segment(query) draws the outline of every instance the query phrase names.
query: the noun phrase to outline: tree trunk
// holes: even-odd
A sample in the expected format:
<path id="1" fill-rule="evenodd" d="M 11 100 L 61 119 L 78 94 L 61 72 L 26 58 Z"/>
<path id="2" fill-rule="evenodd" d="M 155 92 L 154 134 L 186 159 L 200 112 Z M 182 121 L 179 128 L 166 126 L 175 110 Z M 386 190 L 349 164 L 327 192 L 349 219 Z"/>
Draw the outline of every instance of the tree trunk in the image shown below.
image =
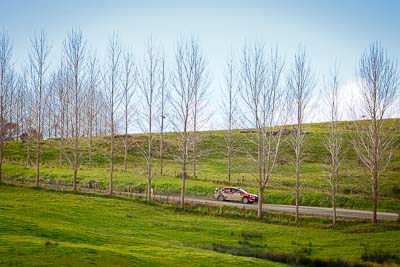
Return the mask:
<path id="1" fill-rule="evenodd" d="M 376 113 L 377 90 L 375 88 L 374 93 L 374 97 L 375 101 L 373 103 L 373 107 L 374 113 L 372 118 L 373 128 L 373 149 L 372 182 L 372 195 L 373 199 L 372 200 L 373 216 L 372 220 L 374 224 L 376 224 L 378 220 L 377 219 L 377 213 L 378 191 L 378 186 L 379 164 L 379 150 L 380 135 L 378 127 L 378 121 Z"/>
<path id="2" fill-rule="evenodd" d="M 338 177 L 337 168 L 338 168 L 336 160 L 336 153 L 338 144 L 337 139 L 334 144 L 334 148 L 331 147 L 331 175 L 330 179 L 331 183 L 331 193 L 332 215 L 332 224 L 336 226 L 336 194 Z M 332 124 L 331 135 L 331 140 L 333 140 L 333 134 L 337 134 Z"/>
<path id="3" fill-rule="evenodd" d="M 152 193 L 152 171 L 151 167 L 152 161 L 152 108 L 150 104 L 149 106 L 149 126 L 148 145 L 148 157 L 147 164 L 148 184 L 148 201 L 151 201 Z"/>
<path id="4" fill-rule="evenodd" d="M 66 105 L 66 111 L 65 118 L 67 118 L 66 121 L 66 126 L 65 137 L 68 138 L 69 136 L 69 127 L 70 129 L 69 124 L 70 123 L 69 120 L 70 122 L 69 117 L 69 105 Z M 65 103 L 69 103 L 69 99 L 66 99 L 67 102 Z M 67 98 L 69 98 L 68 95 Z"/>
<path id="5" fill-rule="evenodd" d="M 61 145 L 59 159 L 61 164 L 63 163 L 64 155 L 64 124 L 65 120 L 64 115 L 64 111 L 62 111 L 61 116 L 61 128 L 60 145 Z"/>
<path id="6" fill-rule="evenodd" d="M 41 127 L 41 112 L 42 106 L 41 108 L 42 102 L 42 85 L 41 76 L 39 79 L 39 102 L 37 107 L 36 107 L 38 111 L 38 115 L 37 120 L 38 120 L 37 125 L 37 135 L 36 154 L 36 186 L 39 186 L 40 179 L 39 174 L 40 176 L 40 147 Z"/>
<path id="7" fill-rule="evenodd" d="M 39 186 L 39 174 L 40 170 L 39 166 L 40 162 L 40 139 L 38 135 L 37 137 L 36 154 L 36 181 L 35 185 L 38 186 Z"/>
<path id="8" fill-rule="evenodd" d="M 90 123 L 89 130 L 89 168 L 92 168 L 93 165 L 92 154 L 93 139 L 92 118 Z"/>
<path id="9" fill-rule="evenodd" d="M 113 193 L 113 165 L 114 147 L 114 124 L 113 113 L 111 116 L 111 135 L 110 156 L 110 160 L 109 177 L 109 194 L 112 195 Z"/>
<path id="10" fill-rule="evenodd" d="M 184 206 L 185 191 L 185 187 L 186 171 L 186 157 L 185 157 L 182 164 L 182 171 L 181 178 L 182 176 L 181 185 L 181 189 L 180 204 L 180 208 L 183 209 L 184 209 L 185 204 Z"/>
<path id="11" fill-rule="evenodd" d="M 183 154 L 182 169 L 181 178 L 182 176 L 181 187 L 181 192 L 180 205 L 181 209 L 184 209 L 185 188 L 185 182 L 187 171 L 187 164 L 188 146 L 187 136 L 186 127 L 186 122 L 185 125 L 184 130 L 185 128 L 184 136 L 184 140 L 183 145 L 184 145 L 183 149 L 184 153 Z"/>
<path id="12" fill-rule="evenodd" d="M 331 177 L 332 185 L 331 183 L 332 197 L 332 224 L 335 225 L 336 225 L 336 189 L 337 191 L 336 182 L 336 177 L 334 176 L 335 177 Z"/>
<path id="13" fill-rule="evenodd" d="M 298 114 L 296 138 L 296 167 L 295 165 L 296 171 L 295 169 L 296 175 L 296 187 L 295 206 L 295 223 L 298 224 L 299 222 L 299 199 L 300 175 L 301 145 L 301 137 L 302 131 L 301 118 L 302 112 L 301 103 L 299 100 L 298 105 Z"/>
<path id="14" fill-rule="evenodd" d="M 77 180 L 78 164 L 78 159 L 77 157 L 79 156 L 76 156 L 75 160 L 74 158 L 73 174 L 73 190 L 76 191 L 77 189 Z M 78 147 L 76 143 L 73 149 L 77 151 Z M 76 141 L 77 143 L 78 136 L 76 136 Z"/>
<path id="15" fill-rule="evenodd" d="M 148 178 L 148 182 L 147 195 L 148 199 L 147 200 L 148 202 L 151 201 L 152 193 L 152 185 L 151 168 L 151 163 L 149 159 L 149 162 L 147 164 Z"/>
<path id="16" fill-rule="evenodd" d="M 127 171 L 127 165 L 128 147 L 128 108 L 126 105 L 125 110 L 125 128 L 124 145 L 124 171 Z M 125 90 L 125 103 L 127 103 L 127 93 Z"/>
<path id="17" fill-rule="evenodd" d="M 124 146 L 124 171 L 127 171 L 127 164 L 128 148 L 128 137 L 127 128 L 125 128 Z"/>
<path id="18" fill-rule="evenodd" d="M 264 190 L 260 184 L 259 188 L 259 192 L 258 207 L 258 217 L 261 222 L 263 218 L 263 196 Z"/>
<path id="19" fill-rule="evenodd" d="M 20 106 L 23 105 L 19 103 L 23 100 L 21 100 L 21 96 L 20 95 L 16 96 L 18 97 L 16 108 L 16 116 L 15 120 L 17 125 L 16 129 L 16 133 L 15 140 L 18 140 L 19 134 L 19 130 L 21 125 L 20 122 Z M 0 183 L 1 181 L 1 174 L 0 176 Z"/>
<path id="20" fill-rule="evenodd" d="M 164 134 L 164 114 L 161 114 L 161 123 L 160 140 L 160 175 L 163 175 L 163 150 Z"/>
<path id="21" fill-rule="evenodd" d="M 51 125 L 51 107 L 50 107 L 52 99 L 51 101 L 50 99 L 47 101 L 51 102 L 47 104 L 49 105 L 48 111 L 48 115 L 47 113 L 48 119 L 48 138 L 51 138 L 51 128 L 52 130 Z"/>
<path id="22" fill-rule="evenodd" d="M 295 186 L 296 191 L 295 200 L 295 223 L 298 224 L 299 222 L 299 177 L 300 173 L 299 168 L 299 162 L 297 158 L 296 159 L 296 182 Z"/>
<path id="23" fill-rule="evenodd" d="M 75 67 L 75 75 L 74 79 L 75 85 L 74 83 L 75 91 L 75 111 L 74 109 L 75 117 L 75 127 L 74 132 L 75 136 L 74 149 L 74 157 L 73 176 L 73 190 L 76 191 L 77 189 L 77 176 L 79 161 L 79 128 L 80 130 L 79 123 L 79 118 L 78 113 L 79 115 L 78 102 L 78 80 L 77 67 Z"/>
<path id="24" fill-rule="evenodd" d="M 262 198 L 262 192 L 264 189 L 262 184 L 263 178 L 263 156 L 264 158 L 263 151 L 263 147 L 262 136 L 260 132 L 261 131 L 259 127 L 258 120 L 257 116 L 256 118 L 256 122 L 257 136 L 257 142 L 258 150 L 257 148 L 258 172 L 258 181 L 259 191 L 260 197 L 259 195 L 258 212 L 258 217 L 261 221 L 262 219 L 262 201 L 261 196 Z"/>
<path id="25" fill-rule="evenodd" d="M 196 170 L 196 166 L 197 168 L 196 163 L 197 163 L 196 160 L 197 153 L 196 150 L 196 133 L 194 129 L 193 145 L 192 150 L 193 148 L 193 157 L 192 161 L 193 163 L 193 167 L 192 165 L 193 169 L 192 174 L 193 174 L 193 178 L 196 178 L 197 175 Z"/>
<path id="26" fill-rule="evenodd" d="M 58 125 L 59 121 L 58 123 L 57 113 L 55 110 L 53 113 L 53 132 L 54 138 L 58 138 L 58 131 L 57 133 L 58 127 Z"/>
<path id="27" fill-rule="evenodd" d="M 375 225 L 378 222 L 377 217 L 377 213 L 378 195 L 378 173 L 376 169 L 373 170 L 372 179 L 372 183 L 373 203 L 373 213 L 372 220 Z"/>
<path id="28" fill-rule="evenodd" d="M 28 137 L 27 152 L 27 165 L 30 167 L 32 163 L 31 160 L 31 138 L 33 137 L 29 136 Z"/>
<path id="29" fill-rule="evenodd" d="M 94 99 L 93 88 L 91 88 L 91 97 L 89 105 L 90 105 L 89 110 L 89 156 L 89 168 L 92 168 L 93 165 L 92 160 L 92 154 L 93 136 L 93 105 Z"/>
<path id="30" fill-rule="evenodd" d="M 228 182 L 232 181 L 231 180 L 231 140 L 227 141 L 229 142 L 228 147 L 228 160 L 227 164 L 228 164 L 227 174 L 228 178 Z M 229 138 L 231 138 L 230 136 Z"/>
<path id="31" fill-rule="evenodd" d="M 193 160 L 193 178 L 196 178 L 197 174 L 196 172 L 197 154 L 197 127 L 196 129 L 197 123 L 197 111 L 196 109 L 198 104 L 196 95 L 195 94 L 194 106 L 195 112 L 194 110 L 193 121 L 194 119 L 193 126 L 193 145 L 192 149 L 193 149 L 192 153 L 193 157 L 192 162 Z"/>

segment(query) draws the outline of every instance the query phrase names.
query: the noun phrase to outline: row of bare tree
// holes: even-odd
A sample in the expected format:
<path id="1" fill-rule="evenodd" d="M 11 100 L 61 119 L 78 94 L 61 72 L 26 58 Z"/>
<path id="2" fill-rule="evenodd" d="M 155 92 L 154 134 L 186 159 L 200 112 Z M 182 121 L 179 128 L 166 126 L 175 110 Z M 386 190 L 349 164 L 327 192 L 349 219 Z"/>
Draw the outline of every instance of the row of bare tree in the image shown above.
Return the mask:
<path id="1" fill-rule="evenodd" d="M 80 29 L 73 29 L 63 43 L 63 51 L 58 67 L 50 68 L 49 59 L 50 47 L 44 30 L 32 36 L 28 62 L 19 74 L 15 70 L 11 60 L 12 44 L 6 31 L 0 32 L 0 128 L 3 133 L 0 137 L 0 183 L 4 140 L 20 138 L 27 144 L 27 163 L 31 165 L 31 153 L 36 152 L 36 185 L 40 184 L 40 172 L 41 138 L 59 138 L 60 147 L 59 162 L 71 164 L 73 172 L 73 188 L 77 189 L 78 172 L 83 153 L 87 153 L 90 169 L 93 164 L 93 136 L 110 134 L 109 153 L 109 193 L 113 194 L 113 181 L 116 133 L 123 133 L 124 142 L 124 169 L 127 170 L 129 145 L 128 134 L 133 125 L 138 125 L 147 138 L 145 145 L 138 147 L 145 159 L 148 184 L 147 196 L 150 201 L 152 193 L 153 162 L 158 159 L 161 175 L 163 171 L 164 132 L 166 128 L 166 113 L 169 117 L 169 129 L 176 133 L 181 174 L 181 207 L 184 208 L 185 182 L 188 175 L 188 166 L 192 167 L 192 175 L 196 176 L 200 140 L 198 132 L 211 115 L 207 111 L 209 79 L 206 60 L 196 39 L 192 38 L 178 42 L 174 64 L 166 64 L 165 56 L 157 43 L 149 38 L 143 60 L 139 63 L 133 56 L 132 51 L 122 49 L 117 35 L 113 34 L 109 41 L 106 55 L 102 62 L 88 49 L 86 40 Z M 304 160 L 304 146 L 307 140 L 304 125 L 316 81 L 306 49 L 301 46 L 294 57 L 293 66 L 287 69 L 285 78 L 285 65 L 276 48 L 267 53 L 263 43 L 245 44 L 237 60 L 233 55 L 227 62 L 222 106 L 227 124 L 225 137 L 228 181 L 232 176 L 232 154 L 235 149 L 245 150 L 249 159 L 249 165 L 258 183 L 260 200 L 264 198 L 265 191 L 277 167 L 283 141 L 288 141 L 293 150 L 295 182 L 296 222 L 299 222 L 299 207 L 301 176 L 301 166 Z M 389 164 L 398 139 L 393 132 L 396 126 L 385 120 L 397 103 L 399 83 L 397 61 L 389 57 L 379 43 L 375 43 L 361 56 L 357 74 L 361 98 L 349 109 L 356 118 L 363 116 L 363 120 L 355 119 L 352 139 L 354 150 L 371 176 L 373 208 L 373 221 L 377 222 L 378 181 L 382 173 Z M 325 102 L 329 107 L 330 132 L 326 139 L 325 146 L 329 155 L 327 162 L 330 178 L 334 225 L 336 221 L 336 198 L 340 176 L 340 166 L 343 159 L 343 131 L 339 126 L 343 99 L 338 68 L 334 67 L 325 84 Z M 255 133 L 248 135 L 248 142 L 252 145 L 244 148 L 232 141 L 234 128 L 248 128 Z M 295 126 L 285 139 L 285 127 L 289 122 Z M 262 219 L 262 201 L 258 202 L 258 217 Z M 82 137 L 88 138 L 88 147 L 81 148 Z M 159 148 L 155 147 L 154 137 L 159 136 Z M 74 149 L 70 152 L 64 148 L 68 145 Z"/>
<path id="2" fill-rule="evenodd" d="M 31 155 L 35 151 L 36 185 L 40 184 L 41 137 L 60 139 L 59 162 L 71 164 L 73 171 L 73 189 L 77 189 L 78 172 L 83 152 L 87 151 L 90 169 L 93 164 L 93 137 L 97 135 L 110 135 L 108 155 L 109 159 L 109 193 L 113 194 L 113 182 L 115 147 L 115 137 L 117 133 L 124 133 L 124 169 L 127 170 L 129 144 L 128 131 L 137 125 L 147 137 L 146 145 L 138 147 L 146 162 L 146 170 L 148 182 L 148 199 L 151 200 L 153 175 L 152 162 L 157 157 L 160 162 L 160 173 L 163 174 L 163 159 L 165 122 L 167 111 L 170 117 L 170 129 L 176 131 L 180 152 L 178 156 L 182 165 L 182 208 L 184 204 L 184 188 L 189 160 L 192 159 L 193 175 L 196 176 L 196 168 L 198 139 L 197 134 L 203 121 L 208 84 L 208 75 L 206 71 L 206 63 L 196 39 L 192 38 L 180 42 L 176 54 L 175 70 L 168 70 L 160 47 L 150 38 L 148 42 L 142 64 L 137 64 L 131 51 L 122 49 L 116 33 L 110 38 L 104 61 L 100 62 L 97 57 L 88 50 L 86 41 L 80 29 L 72 29 L 63 43 L 63 50 L 59 67 L 50 68 L 49 58 L 50 48 L 45 31 L 41 31 L 32 37 L 28 61 L 21 74 L 17 74 L 11 62 L 12 44 L 8 35 L 4 30 L 0 35 L 1 67 L 1 123 L 0 128 L 4 131 L 12 122 L 13 131 L 8 130 L 9 139 L 22 139 L 27 145 L 27 163 L 31 166 Z M 160 137 L 159 156 L 154 155 L 156 150 L 153 140 L 156 133 Z M 88 138 L 88 148 L 81 148 L 81 137 Z M 5 135 L 1 135 L 0 148 L 2 148 Z M 67 145 L 73 148 L 71 152 L 66 150 Z M 0 153 L 0 172 L 2 158 Z"/>
<path id="3" fill-rule="evenodd" d="M 294 65 L 289 68 L 285 83 L 283 76 L 284 63 L 276 48 L 267 53 L 262 42 L 243 46 L 238 62 L 231 58 L 227 63 L 225 79 L 225 94 L 223 107 L 227 128 L 225 135 L 228 172 L 227 176 L 230 180 L 232 168 L 232 155 L 234 148 L 232 132 L 234 128 L 248 128 L 256 133 L 248 136 L 248 141 L 253 147 L 246 150 L 248 157 L 255 165 L 253 173 L 258 183 L 259 198 L 263 199 L 267 185 L 274 173 L 283 139 L 287 133 L 285 127 L 289 121 L 294 129 L 285 137 L 293 151 L 295 171 L 295 221 L 299 223 L 299 205 L 301 177 L 301 166 L 305 160 L 304 147 L 307 143 L 306 133 L 303 128 L 305 117 L 310 111 L 310 103 L 313 90 L 316 85 L 316 79 L 311 67 L 310 60 L 304 47 L 300 47 L 294 58 Z M 390 58 L 378 42 L 377 42 L 372 44 L 367 52 L 363 53 L 357 67 L 357 76 L 359 95 L 348 108 L 354 119 L 351 137 L 353 148 L 371 178 L 371 195 L 373 210 L 372 222 L 377 223 L 378 182 L 383 172 L 389 165 L 394 152 L 399 146 L 399 137 L 396 133 L 400 126 L 387 119 L 398 106 L 400 88 L 398 67 L 396 59 Z M 325 161 L 331 187 L 331 195 L 333 218 L 333 224 L 336 224 L 336 200 L 340 178 L 340 167 L 344 157 L 344 129 L 338 125 L 345 105 L 338 69 L 336 65 L 326 79 L 323 95 L 317 104 L 329 106 L 329 112 L 327 119 L 330 123 L 329 135 L 325 139 L 325 148 L 329 156 Z M 263 212 L 262 207 L 263 203 L 258 201 L 258 216 L 262 220 Z"/>

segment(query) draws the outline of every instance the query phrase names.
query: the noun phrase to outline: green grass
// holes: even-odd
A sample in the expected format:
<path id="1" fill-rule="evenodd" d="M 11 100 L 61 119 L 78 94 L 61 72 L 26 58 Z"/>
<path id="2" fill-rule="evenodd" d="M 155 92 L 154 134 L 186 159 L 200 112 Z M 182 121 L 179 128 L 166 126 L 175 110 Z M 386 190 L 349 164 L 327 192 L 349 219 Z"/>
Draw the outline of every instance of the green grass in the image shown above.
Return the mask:
<path id="1" fill-rule="evenodd" d="M 199 215 L 188 212 L 182 212 L 172 206 L 154 203 L 150 205 L 138 200 L 131 201 L 117 198 L 58 192 L 40 189 L 29 189 L 0 185 L 0 265 L 81 266 L 95 265 L 104 266 L 132 265 L 171 266 L 285 266 L 281 264 L 251 257 L 235 256 L 214 251 L 215 244 L 223 244 L 230 247 L 243 246 L 261 249 L 270 253 L 289 253 L 320 260 L 337 259 L 355 263 L 363 263 L 362 255 L 377 248 L 394 257 L 400 257 L 400 234 L 397 223 L 386 223 L 376 226 L 362 223 L 330 229 L 304 225 L 300 227 L 261 223 L 242 219 Z"/>
<path id="2" fill-rule="evenodd" d="M 241 186 L 251 192 L 257 193 L 257 186 L 253 173 L 257 165 L 248 159 L 246 151 L 253 149 L 249 141 L 253 134 L 240 133 L 238 129 L 234 134 L 236 151 L 233 157 L 233 173 L 232 182 L 228 182 L 226 176 L 227 163 L 224 151 L 224 131 L 208 131 L 200 133 L 200 146 L 201 156 L 198 161 L 197 172 L 197 177 L 190 177 L 187 182 L 187 194 L 193 196 L 211 197 L 215 188 L 230 184 Z M 327 157 L 327 153 L 324 148 L 324 138 L 328 133 L 328 124 L 324 123 L 305 124 L 306 136 L 304 150 L 306 157 L 301 169 L 301 187 L 300 204 L 326 207 L 330 207 L 328 176 L 325 165 Z M 353 127 L 351 122 L 343 122 L 339 125 L 344 131 L 344 151 L 345 159 L 342 164 L 340 175 L 338 202 L 339 207 L 358 209 L 371 209 L 370 193 L 371 189 L 369 175 L 362 167 L 357 159 L 350 142 Z M 116 187 L 122 189 L 130 187 L 137 191 L 145 190 L 146 186 L 146 165 L 138 147 L 145 145 L 146 136 L 138 134 L 129 136 L 130 144 L 128 164 L 128 172 L 123 172 L 123 145 L 122 138 L 118 137 L 116 141 L 116 156 L 114 161 L 116 168 L 114 181 Z M 82 156 L 81 165 L 78 175 L 78 181 L 82 187 L 95 183 L 100 188 L 108 188 L 108 161 L 109 137 L 105 136 L 94 137 L 93 168 L 88 169 L 88 142 L 87 138 L 81 138 L 80 145 Z M 279 159 L 279 164 L 269 183 L 263 200 L 269 203 L 294 204 L 294 176 L 293 153 L 284 139 Z M 67 152 L 66 159 L 60 164 L 59 159 L 59 141 L 54 139 L 42 140 L 41 175 L 44 182 L 72 184 L 72 168 L 68 158 L 72 158 L 70 141 L 66 142 Z M 157 190 L 171 194 L 177 194 L 180 190 L 180 166 L 176 156 L 176 137 L 172 132 L 166 135 L 164 170 L 164 174 L 160 176 L 158 157 L 153 162 L 154 177 L 153 184 Z M 379 179 L 379 194 L 378 211 L 400 212 L 400 148 L 394 152 L 392 163 Z M 4 174 L 10 180 L 23 178 L 33 180 L 35 171 L 33 166 L 26 166 L 26 153 L 27 147 L 18 140 L 5 143 L 4 154 L 5 159 Z M 388 122 L 400 125 L 400 119 L 395 119 Z M 154 143 L 158 149 L 158 140 L 156 136 Z"/>

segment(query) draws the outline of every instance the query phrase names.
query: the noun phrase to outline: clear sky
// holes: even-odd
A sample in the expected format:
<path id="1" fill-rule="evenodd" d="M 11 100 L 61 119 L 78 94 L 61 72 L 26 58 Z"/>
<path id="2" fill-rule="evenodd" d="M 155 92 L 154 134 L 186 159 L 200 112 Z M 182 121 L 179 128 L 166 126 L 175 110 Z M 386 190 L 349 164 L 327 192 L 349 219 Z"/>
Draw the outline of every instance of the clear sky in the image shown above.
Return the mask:
<path id="1" fill-rule="evenodd" d="M 57 64 L 61 51 L 62 42 L 72 27 L 80 27 L 87 38 L 89 47 L 96 50 L 100 55 L 104 52 L 108 39 L 114 30 L 118 32 L 123 46 L 133 48 L 136 57 L 140 59 L 145 44 L 150 35 L 164 47 L 165 53 L 172 56 L 176 42 L 180 38 L 188 37 L 192 34 L 198 37 L 200 44 L 207 59 L 212 81 L 210 89 L 217 96 L 222 83 L 222 76 L 226 59 L 232 50 L 237 53 L 245 41 L 264 41 L 267 46 L 277 46 L 286 61 L 286 67 L 290 67 L 293 55 L 300 43 L 306 47 L 311 57 L 314 70 L 320 81 L 327 74 L 331 65 L 337 60 L 340 67 L 343 82 L 347 82 L 353 79 L 356 64 L 361 54 L 374 40 L 379 40 L 386 49 L 389 55 L 400 58 L 400 1 L 334 0 L 310 0 L 298 1 L 292 0 L 266 1 L 246 0 L 240 1 L 209 0 L 195 1 L 133 1 L 115 0 L 111 1 L 91 0 L 33 0 L 29 1 L 15 0 L 0 0 L 0 27 L 6 28 L 14 43 L 14 60 L 18 68 L 26 60 L 30 35 L 44 27 L 52 46 L 51 63 Z M 321 81 L 316 88 L 322 86 Z"/>

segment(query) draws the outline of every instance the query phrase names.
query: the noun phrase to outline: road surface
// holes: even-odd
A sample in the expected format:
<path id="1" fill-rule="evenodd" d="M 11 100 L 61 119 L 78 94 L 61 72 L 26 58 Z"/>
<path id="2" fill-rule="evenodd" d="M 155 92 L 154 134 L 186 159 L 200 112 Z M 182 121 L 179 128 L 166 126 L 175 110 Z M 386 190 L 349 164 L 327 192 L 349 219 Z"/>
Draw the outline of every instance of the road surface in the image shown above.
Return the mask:
<path id="1" fill-rule="evenodd" d="M 256 209 L 258 208 L 257 204 L 245 204 L 225 201 L 221 202 L 216 200 L 197 198 L 187 197 L 185 199 L 186 202 L 204 204 L 216 206 L 229 206 L 241 208 L 252 209 Z M 372 219 L 372 211 L 357 210 L 338 208 L 337 207 L 336 212 L 338 218 L 357 219 Z M 332 209 L 328 208 L 307 206 L 299 206 L 299 213 L 303 215 L 307 215 L 327 217 L 332 217 Z M 263 210 L 268 211 L 272 211 L 288 213 L 295 214 L 295 206 L 291 205 L 271 204 L 263 204 Z M 399 214 L 386 212 L 377 212 L 378 220 L 389 221 L 395 221 L 399 219 Z M 154 198 L 163 202 L 169 201 L 170 202 L 179 202 L 179 197 L 163 196 L 156 195 Z"/>

